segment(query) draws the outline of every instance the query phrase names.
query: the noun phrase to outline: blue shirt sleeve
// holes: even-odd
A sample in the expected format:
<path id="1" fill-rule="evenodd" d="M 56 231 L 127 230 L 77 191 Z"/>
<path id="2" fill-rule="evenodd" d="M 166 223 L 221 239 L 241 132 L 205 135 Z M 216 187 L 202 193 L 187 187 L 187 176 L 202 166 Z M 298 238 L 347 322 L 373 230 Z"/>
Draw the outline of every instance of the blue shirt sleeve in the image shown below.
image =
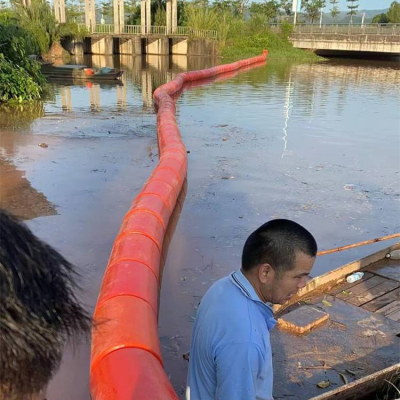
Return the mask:
<path id="1" fill-rule="evenodd" d="M 261 350 L 258 345 L 248 342 L 244 343 L 234 343 L 226 345 L 216 356 L 217 383 L 216 394 L 216 400 L 256 400 L 257 388 L 257 379 L 261 370 L 264 360 Z"/>

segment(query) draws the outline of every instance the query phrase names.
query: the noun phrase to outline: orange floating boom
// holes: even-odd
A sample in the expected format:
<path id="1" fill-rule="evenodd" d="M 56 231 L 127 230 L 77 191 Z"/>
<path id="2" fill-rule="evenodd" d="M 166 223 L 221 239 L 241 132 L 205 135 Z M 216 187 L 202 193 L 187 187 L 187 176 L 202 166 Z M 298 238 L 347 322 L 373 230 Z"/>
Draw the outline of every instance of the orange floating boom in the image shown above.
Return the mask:
<path id="1" fill-rule="evenodd" d="M 158 317 L 159 291 L 161 282 L 162 247 L 171 215 L 176 205 L 187 174 L 187 153 L 180 134 L 175 115 L 176 108 L 174 99 L 181 93 L 184 85 L 194 82 L 237 71 L 250 66 L 257 66 L 266 60 L 267 50 L 262 55 L 245 60 L 204 70 L 181 73 L 172 81 L 158 88 L 153 95 L 154 101 L 158 107 L 157 118 L 157 130 L 160 158 L 156 168 L 133 203 L 122 223 L 120 231 L 114 243 L 108 265 L 105 272 L 94 314 L 95 327 L 92 333 L 92 346 L 90 372 L 90 390 L 92 400 L 179 400 L 163 368 L 157 323 Z"/>

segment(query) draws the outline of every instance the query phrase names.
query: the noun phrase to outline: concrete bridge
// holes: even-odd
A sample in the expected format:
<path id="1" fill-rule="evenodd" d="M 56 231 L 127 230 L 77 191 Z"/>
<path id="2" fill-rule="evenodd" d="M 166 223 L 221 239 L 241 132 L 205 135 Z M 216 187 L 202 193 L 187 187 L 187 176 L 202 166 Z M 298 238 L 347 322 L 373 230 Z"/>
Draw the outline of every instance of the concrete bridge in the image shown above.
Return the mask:
<path id="1" fill-rule="evenodd" d="M 373 52 L 377 53 L 400 54 L 400 24 L 367 24 L 359 25 L 353 24 L 351 25 L 297 25 L 290 36 L 290 40 L 295 47 L 324 53 L 335 52 L 364 52 L 369 53 Z"/>
<path id="2" fill-rule="evenodd" d="M 85 24 L 79 25 L 86 35 L 83 42 L 66 43 L 68 48 L 75 54 L 82 53 L 110 55 L 111 54 L 128 54 L 132 55 L 149 54 L 165 55 L 172 54 L 186 55 L 190 54 L 201 55 L 215 55 L 215 45 L 208 42 L 217 40 L 217 32 L 193 29 L 178 26 L 178 17 L 177 0 L 166 0 L 166 26 L 152 26 L 151 0 L 140 0 L 141 25 L 125 25 L 125 19 L 124 0 L 113 0 L 113 24 L 98 24 L 96 20 L 96 5 L 95 0 L 84 0 L 85 6 Z M 53 0 L 53 6 L 56 20 L 61 23 L 66 23 L 65 0 Z M 31 0 L 22 0 L 28 8 Z M 198 40 L 188 42 L 188 38 Z"/>
<path id="3" fill-rule="evenodd" d="M 87 25 L 78 25 L 84 32 L 84 37 L 83 41 L 71 40 L 64 40 L 62 43 L 67 50 L 74 54 L 94 54 L 109 55 L 116 54 L 139 55 L 145 54 L 168 55 L 202 55 L 211 56 L 216 55 L 216 47 L 217 31 L 192 29 L 188 27 L 176 26 L 172 29 L 167 26 L 122 25 L 117 26 L 113 24 L 95 24 L 88 32 Z"/>

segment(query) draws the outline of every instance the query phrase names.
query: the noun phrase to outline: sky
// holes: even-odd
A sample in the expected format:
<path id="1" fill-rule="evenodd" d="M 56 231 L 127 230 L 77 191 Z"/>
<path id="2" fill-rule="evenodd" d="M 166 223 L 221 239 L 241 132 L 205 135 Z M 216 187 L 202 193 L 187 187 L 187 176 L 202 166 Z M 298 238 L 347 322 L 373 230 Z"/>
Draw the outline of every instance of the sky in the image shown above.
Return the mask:
<path id="1" fill-rule="evenodd" d="M 359 0 L 359 10 L 376 10 L 385 9 L 389 7 L 393 0 Z M 340 10 L 347 10 L 347 4 L 346 0 L 340 0 L 339 2 L 339 6 Z M 326 3 L 329 4 L 329 0 L 327 0 Z"/>

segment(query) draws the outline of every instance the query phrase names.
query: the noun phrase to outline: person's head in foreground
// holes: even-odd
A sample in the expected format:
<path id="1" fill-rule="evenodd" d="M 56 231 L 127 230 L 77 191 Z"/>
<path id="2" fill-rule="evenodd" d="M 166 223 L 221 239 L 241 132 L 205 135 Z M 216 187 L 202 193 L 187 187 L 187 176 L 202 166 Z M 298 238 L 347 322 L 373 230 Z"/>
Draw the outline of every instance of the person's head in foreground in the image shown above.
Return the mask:
<path id="1" fill-rule="evenodd" d="M 245 243 L 242 255 L 242 271 L 253 286 L 262 301 L 277 304 L 282 304 L 289 300 L 298 290 L 304 287 L 315 260 L 317 249 L 316 241 L 309 231 L 293 221 L 282 219 L 277 219 L 265 223 L 250 235 Z"/>
<path id="2" fill-rule="evenodd" d="M 40 240 L 23 224 L 0 208 L 0 400 L 42 400 L 44 391 L 49 381 L 59 366 L 64 345 L 69 339 L 76 339 L 79 335 L 88 333 L 90 328 L 90 319 L 79 303 L 74 293 L 76 288 L 74 267 L 55 250 Z"/>

